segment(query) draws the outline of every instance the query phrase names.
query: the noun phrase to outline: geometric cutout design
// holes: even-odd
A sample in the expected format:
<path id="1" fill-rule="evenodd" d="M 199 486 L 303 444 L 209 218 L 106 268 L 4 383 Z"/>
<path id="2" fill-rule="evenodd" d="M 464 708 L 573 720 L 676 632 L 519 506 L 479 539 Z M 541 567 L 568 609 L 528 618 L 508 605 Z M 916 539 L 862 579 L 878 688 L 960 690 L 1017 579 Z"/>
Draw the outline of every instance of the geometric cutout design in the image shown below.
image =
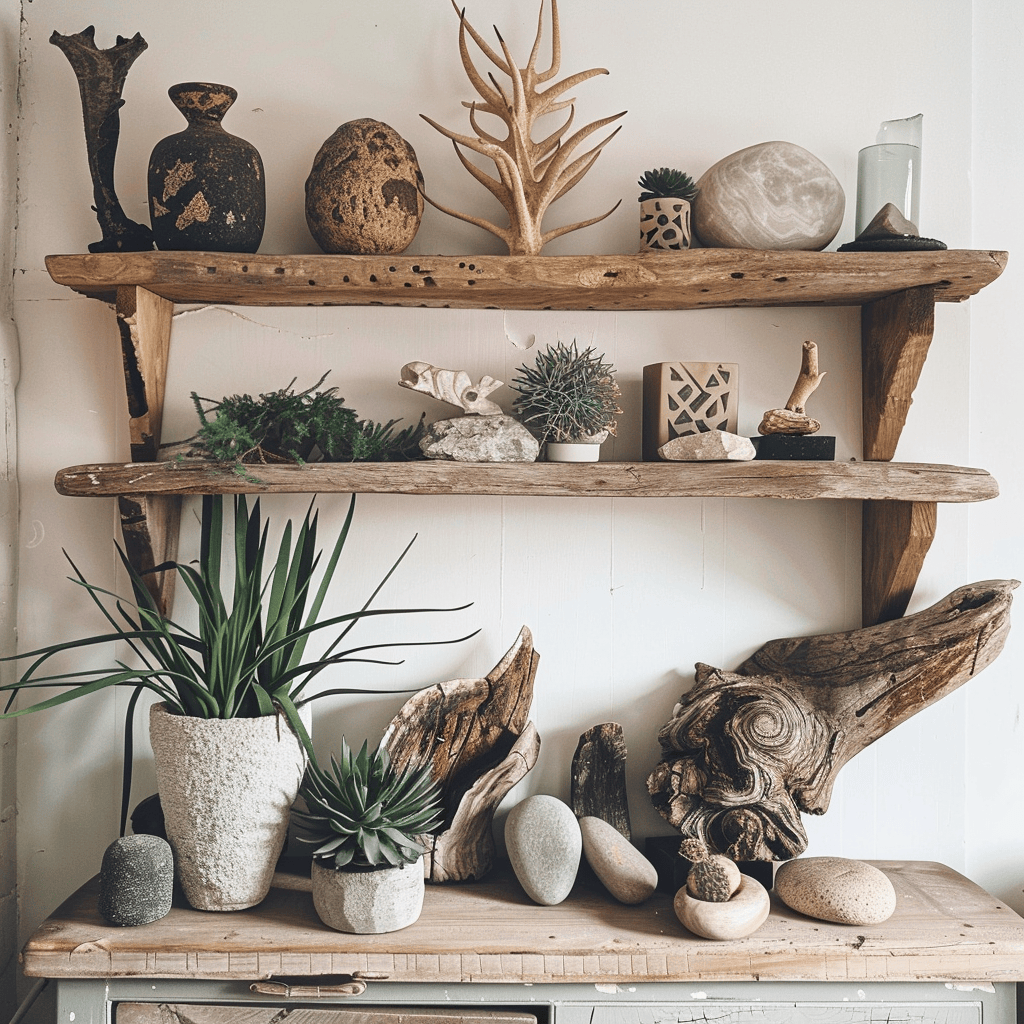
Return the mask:
<path id="1" fill-rule="evenodd" d="M 640 205 L 640 249 L 663 250 L 684 250 L 689 248 L 691 243 L 691 215 L 690 204 L 687 200 L 657 198 L 642 201 Z"/>
<path id="2" fill-rule="evenodd" d="M 644 459 L 658 461 L 657 449 L 670 440 L 715 430 L 737 431 L 738 409 L 739 367 L 734 363 L 673 362 L 653 364 L 644 367 L 643 440 Z"/>

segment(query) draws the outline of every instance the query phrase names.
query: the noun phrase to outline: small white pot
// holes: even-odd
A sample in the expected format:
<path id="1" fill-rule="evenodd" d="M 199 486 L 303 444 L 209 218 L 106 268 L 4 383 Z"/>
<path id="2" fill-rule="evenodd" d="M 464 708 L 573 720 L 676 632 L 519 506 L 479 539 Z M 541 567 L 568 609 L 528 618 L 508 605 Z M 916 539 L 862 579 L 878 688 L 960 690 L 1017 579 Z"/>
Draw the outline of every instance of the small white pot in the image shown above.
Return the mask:
<path id="1" fill-rule="evenodd" d="M 173 850 L 175 870 L 190 905 L 202 911 L 233 911 L 256 905 L 266 897 L 286 835 L 291 807 L 295 801 L 305 766 L 305 753 L 283 716 L 230 719 L 204 719 L 171 714 L 163 704 L 155 704 L 150 710 L 150 735 L 154 756 L 158 788 L 168 840 Z"/>
<path id="2" fill-rule="evenodd" d="M 415 863 L 373 870 L 341 870 L 314 860 L 312 868 L 312 890 L 314 906 L 322 922 L 335 930 L 356 934 L 375 934 L 399 930 L 412 924 L 420 917 L 424 896 L 424 869 L 421 857 Z"/>
<path id="3" fill-rule="evenodd" d="M 598 462 L 600 455 L 600 445 L 608 436 L 608 431 L 604 430 L 585 439 L 571 442 L 562 442 L 548 441 L 545 446 L 546 457 L 548 462 Z"/>

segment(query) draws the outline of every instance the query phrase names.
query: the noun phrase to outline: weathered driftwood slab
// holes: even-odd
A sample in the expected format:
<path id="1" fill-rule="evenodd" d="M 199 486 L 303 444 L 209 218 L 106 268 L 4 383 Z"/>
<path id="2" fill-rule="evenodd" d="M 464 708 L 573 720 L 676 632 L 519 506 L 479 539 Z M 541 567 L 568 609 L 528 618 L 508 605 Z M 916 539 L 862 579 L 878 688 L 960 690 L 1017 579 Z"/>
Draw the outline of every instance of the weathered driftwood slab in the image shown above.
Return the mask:
<path id="1" fill-rule="evenodd" d="M 564 465 L 559 463 L 450 463 L 437 460 L 403 463 L 326 463 L 252 466 L 244 479 L 231 464 L 186 460 L 179 462 L 83 465 L 60 470 L 55 479 L 56 490 L 64 495 L 100 497 L 124 493 L 147 494 L 253 493 L 266 492 L 305 493 L 508 494 L 530 496 L 737 497 L 942 502 L 980 501 L 998 496 L 996 480 L 983 469 L 911 463 L 784 462 L 658 463 L 631 462 Z"/>
<path id="2" fill-rule="evenodd" d="M 457 881 L 483 877 L 493 866 L 495 849 L 491 826 L 494 812 L 503 797 L 535 765 L 541 741 L 528 717 L 539 656 L 533 649 L 531 631 L 524 625 L 514 645 L 484 679 L 456 679 L 423 689 L 405 703 L 385 732 L 385 743 L 392 760 L 398 767 L 431 765 L 433 776 L 443 792 L 445 825 L 437 835 L 419 837 L 427 847 L 427 879 L 434 882 Z"/>
<path id="3" fill-rule="evenodd" d="M 627 797 L 625 767 L 627 752 L 621 726 L 616 723 L 605 723 L 593 727 L 581 735 L 571 764 L 570 805 L 576 817 L 595 816 L 609 823 L 628 839 L 632 836 Z"/>
<path id="4" fill-rule="evenodd" d="M 141 928 L 121 928 L 104 923 L 97 910 L 98 878 L 85 885 L 38 929 L 23 949 L 22 966 L 28 976 L 59 978 L 309 978 L 371 972 L 387 974 L 390 982 L 548 982 L 599 983 L 826 980 L 851 983 L 931 980 L 969 983 L 1024 981 L 1024 920 L 972 882 L 948 868 L 936 863 L 873 861 L 892 880 L 898 896 L 896 912 L 883 924 L 853 927 L 812 920 L 775 903 L 767 921 L 756 934 L 745 939 L 720 942 L 693 937 L 675 921 L 670 893 L 657 892 L 641 906 L 620 905 L 601 890 L 579 885 L 562 905 L 541 908 L 528 899 L 509 871 L 496 871 L 485 881 L 461 886 L 427 886 L 421 919 L 397 933 L 340 936 L 319 922 L 310 894 L 276 884 L 261 906 L 225 917 L 175 905 L 163 920 Z"/>
<path id="5" fill-rule="evenodd" d="M 684 256 L 653 252 L 591 256 L 427 256 L 253 255 L 169 252 L 50 255 L 45 262 L 53 281 L 91 296 L 111 301 L 118 286 L 141 286 L 177 303 L 211 302 L 250 305 L 375 305 L 524 309 L 688 309 L 739 306 L 862 305 L 907 289 L 934 284 L 936 301 L 963 301 L 999 277 L 1009 256 L 1001 251 L 961 250 L 897 253 L 860 253 L 695 249 Z"/>
<path id="6" fill-rule="evenodd" d="M 735 860 L 783 860 L 800 854 L 808 844 L 799 811 L 820 815 L 827 810 L 836 774 L 855 754 L 905 720 L 959 687 L 987 666 L 1001 651 L 1010 626 L 1009 612 L 1016 581 L 995 580 L 963 586 L 924 612 L 868 628 L 826 635 L 769 641 L 732 673 L 698 663 L 694 688 L 685 694 L 659 735 L 664 757 L 647 780 L 654 806 L 682 833 Z"/>

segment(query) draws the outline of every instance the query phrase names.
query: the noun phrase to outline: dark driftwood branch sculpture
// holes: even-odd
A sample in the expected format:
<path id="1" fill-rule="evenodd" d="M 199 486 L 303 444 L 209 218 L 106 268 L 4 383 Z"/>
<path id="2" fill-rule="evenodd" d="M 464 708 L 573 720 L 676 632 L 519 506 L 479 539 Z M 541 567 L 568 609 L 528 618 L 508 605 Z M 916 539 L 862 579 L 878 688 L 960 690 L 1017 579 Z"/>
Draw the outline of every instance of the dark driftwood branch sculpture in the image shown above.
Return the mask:
<path id="1" fill-rule="evenodd" d="M 94 207 L 103 235 L 102 241 L 90 244 L 89 252 L 143 251 L 154 248 L 151 229 L 127 218 L 116 195 L 114 185 L 114 167 L 120 127 L 119 112 L 124 103 L 121 96 L 129 69 L 148 45 L 138 32 L 129 40 L 118 35 L 115 47 L 103 50 L 96 48 L 93 25 L 79 33 L 65 36 L 53 31 L 49 41 L 60 48 L 70 62 L 78 80 L 81 97 L 89 167 L 93 183 Z"/>
<path id="2" fill-rule="evenodd" d="M 738 861 L 787 859 L 801 854 L 808 844 L 799 811 L 818 815 L 827 810 L 836 774 L 858 752 L 902 722 L 949 693 L 985 668 L 1000 653 L 1009 629 L 1012 591 L 1018 584 L 1013 581 L 985 581 L 962 587 L 924 612 L 868 628 L 843 633 L 770 641 L 732 673 L 698 663 L 694 688 L 683 696 L 659 737 L 664 757 L 647 781 L 654 805 L 680 833 Z"/>
<path id="3" fill-rule="evenodd" d="M 610 824 L 627 839 L 632 838 L 627 798 L 625 767 L 627 754 L 622 728 L 618 723 L 606 723 L 593 727 L 581 735 L 571 764 L 570 805 L 577 818 L 592 816 L 600 818 Z"/>
<path id="4" fill-rule="evenodd" d="M 514 785 L 535 765 L 541 741 L 532 723 L 527 721 L 539 657 L 532 647 L 532 635 L 525 625 L 511 648 L 485 679 L 457 679 L 423 689 L 407 701 L 385 732 L 385 745 L 397 767 L 431 765 L 433 776 L 444 793 L 444 826 L 437 835 L 419 837 L 427 848 L 427 879 L 435 883 L 480 878 L 493 866 L 495 851 L 491 825 L 495 808 Z"/>

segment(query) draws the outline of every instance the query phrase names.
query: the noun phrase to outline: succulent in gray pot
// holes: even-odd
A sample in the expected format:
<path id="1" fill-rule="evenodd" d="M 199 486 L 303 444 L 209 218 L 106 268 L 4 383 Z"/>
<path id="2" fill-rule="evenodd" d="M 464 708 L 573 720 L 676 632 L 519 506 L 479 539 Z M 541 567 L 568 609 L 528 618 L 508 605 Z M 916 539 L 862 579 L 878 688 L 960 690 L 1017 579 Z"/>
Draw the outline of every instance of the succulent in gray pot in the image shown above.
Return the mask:
<path id="1" fill-rule="evenodd" d="M 697 186 L 689 175 L 672 168 L 663 167 L 646 171 L 638 182 L 642 190 L 640 197 L 640 249 L 681 251 L 690 248 L 692 238 L 691 221 L 691 203 L 697 193 Z"/>
<path id="2" fill-rule="evenodd" d="M 340 756 L 332 756 L 329 771 L 311 759 L 299 791 L 308 810 L 293 812 L 300 828 L 299 841 L 313 845 L 312 883 L 314 906 L 322 921 L 334 930 L 367 935 L 398 930 L 415 922 L 421 913 L 424 893 L 423 848 L 415 837 L 433 832 L 441 823 L 441 792 L 432 778 L 430 764 L 418 769 L 397 770 L 383 744 L 370 754 L 366 741 L 356 755 L 343 739 Z"/>
<path id="3" fill-rule="evenodd" d="M 616 431 L 616 415 L 622 412 L 618 405 L 621 391 L 613 376 L 615 368 L 591 347 L 580 353 L 575 340 L 569 345 L 559 342 L 539 353 L 533 366 L 521 366 L 510 387 L 519 394 L 512 407 L 526 427 L 544 444 L 547 461 L 581 462 L 598 460 L 601 442 Z"/>
<path id="4" fill-rule="evenodd" d="M 107 687 L 129 687 L 133 692 L 127 706 L 122 834 L 130 796 L 132 724 L 138 700 L 146 689 L 160 698 L 150 709 L 150 734 L 167 837 L 174 853 L 175 869 L 189 903 L 200 910 L 235 910 L 258 904 L 268 893 L 306 763 L 314 754 L 303 712 L 312 700 L 329 695 L 372 691 L 325 685 L 325 670 L 344 663 L 374 661 L 369 651 L 408 642 L 345 648 L 347 635 L 361 618 L 441 609 L 409 608 L 378 609 L 369 607 L 406 553 L 401 555 L 371 594 L 352 612 L 322 617 L 321 613 L 353 518 L 354 497 L 330 555 L 324 560 L 317 544 L 318 517 L 311 504 L 297 532 L 288 521 L 275 551 L 268 546 L 269 524 L 262 519 L 258 498 L 250 510 L 243 495 L 235 498 L 234 514 L 225 522 L 222 497 L 203 496 L 200 553 L 197 563 L 173 565 L 198 607 L 198 627 L 189 629 L 160 614 L 141 576 L 120 552 L 134 590 L 134 606 L 75 574 L 108 623 L 109 631 L 15 656 L 32 660 L 19 681 L 0 686 L 11 695 L 2 717 L 12 717 L 55 707 Z M 112 667 L 50 675 L 46 671 L 57 654 L 121 641 L 135 656 Z M 18 691 L 61 686 L 61 693 L 25 707 L 10 709 Z M 312 658 L 305 653 L 307 639 L 328 629 L 327 647 Z M 233 559 L 222 558 L 222 547 L 233 553 Z"/>

